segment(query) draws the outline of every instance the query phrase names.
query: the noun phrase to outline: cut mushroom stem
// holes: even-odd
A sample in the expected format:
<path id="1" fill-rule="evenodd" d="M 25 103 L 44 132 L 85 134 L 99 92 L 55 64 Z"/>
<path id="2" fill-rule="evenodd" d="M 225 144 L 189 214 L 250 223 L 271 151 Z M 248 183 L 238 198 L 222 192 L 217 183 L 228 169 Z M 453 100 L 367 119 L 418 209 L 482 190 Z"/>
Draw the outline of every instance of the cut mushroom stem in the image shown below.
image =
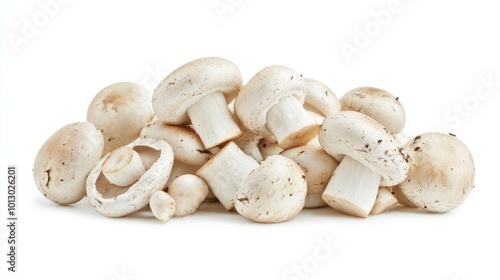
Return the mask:
<path id="1" fill-rule="evenodd" d="M 381 179 L 381 176 L 364 165 L 349 156 L 345 156 L 337 168 L 325 191 L 322 196 L 323 200 L 330 206 L 340 212 L 346 214 L 359 217 L 367 217 L 371 210 L 375 202 Z"/>
<path id="2" fill-rule="evenodd" d="M 267 126 L 276 138 L 281 148 L 287 148 L 301 146 L 305 145 L 317 135 L 319 127 L 304 109 L 302 104 L 293 96 L 289 96 L 281 99 L 280 101 L 269 110 L 266 116 L 267 122 Z"/>
<path id="3" fill-rule="evenodd" d="M 103 164 L 102 171 L 105 176 L 112 184 L 122 187 L 128 187 L 140 179 L 140 178 L 145 172 L 145 168 L 139 154 L 131 148 L 126 146 L 113 150 Z"/>
<path id="4" fill-rule="evenodd" d="M 379 214 L 392 207 L 398 204 L 398 201 L 394 195 L 389 188 L 385 187 L 380 187 L 378 191 L 377 197 L 374 205 L 372 209 L 371 210 L 370 215 L 375 215 Z"/>
<path id="5" fill-rule="evenodd" d="M 203 97 L 187 109 L 187 113 L 191 120 L 194 129 L 199 135 L 206 149 L 214 147 L 222 143 L 238 138 L 243 133 L 233 119 L 230 111 L 228 107 L 223 92 L 218 91 Z"/>

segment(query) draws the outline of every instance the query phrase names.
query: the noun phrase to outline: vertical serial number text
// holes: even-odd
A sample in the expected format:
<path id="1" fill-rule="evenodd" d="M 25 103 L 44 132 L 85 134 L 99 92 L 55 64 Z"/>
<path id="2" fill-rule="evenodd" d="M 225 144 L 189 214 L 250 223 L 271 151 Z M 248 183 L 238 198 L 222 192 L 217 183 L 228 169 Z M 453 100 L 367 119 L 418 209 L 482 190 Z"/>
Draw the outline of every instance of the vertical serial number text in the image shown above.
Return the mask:
<path id="1" fill-rule="evenodd" d="M 17 252 L 17 240 L 16 236 L 17 230 L 17 220 L 16 211 L 17 195 L 16 191 L 17 183 L 17 170 L 16 166 L 8 166 L 7 175 L 7 203 L 8 209 L 6 225 L 7 229 L 7 269 L 12 272 L 16 272 Z"/>

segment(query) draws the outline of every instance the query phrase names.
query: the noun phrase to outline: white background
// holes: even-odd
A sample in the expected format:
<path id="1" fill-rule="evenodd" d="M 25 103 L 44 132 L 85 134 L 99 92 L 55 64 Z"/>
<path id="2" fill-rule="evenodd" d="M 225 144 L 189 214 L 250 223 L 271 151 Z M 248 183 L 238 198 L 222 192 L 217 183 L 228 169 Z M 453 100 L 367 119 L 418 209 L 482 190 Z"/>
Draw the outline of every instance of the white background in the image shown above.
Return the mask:
<path id="1" fill-rule="evenodd" d="M 500 5 L 495 1 L 389 1 L 251 1 L 247 0 L 159 1 L 67 1 L 45 9 L 43 3 L 55 3 L 49 0 L 29 1 L 1 1 L 0 93 L 1 115 L 1 185 L 6 186 L 7 164 L 18 166 L 18 273 L 6 272 L 6 187 L 1 188 L 1 273 L 9 279 L 104 279 L 108 280 L 185 279 L 412 279 L 440 280 L 500 279 L 498 261 L 500 257 L 498 202 L 500 191 L 498 180 L 498 126 L 500 98 L 500 41 L 498 35 Z M 430 214 L 409 210 L 393 211 L 362 219 L 343 216 L 328 208 L 305 211 L 289 222 L 269 225 L 253 223 L 216 205 L 205 206 L 193 216 L 173 219 L 165 224 L 155 220 L 146 210 L 126 218 L 114 219 L 99 216 L 85 199 L 72 206 L 58 206 L 45 199 L 33 184 L 32 165 L 38 148 L 58 128 L 71 122 L 85 121 L 87 106 L 97 91 L 112 83 L 126 80 L 139 83 L 152 90 L 159 79 L 182 64 L 202 56 L 221 56 L 239 65 L 245 82 L 264 66 L 283 63 L 308 77 L 320 80 L 330 86 L 339 97 L 352 88 L 365 85 L 381 87 L 398 96 L 406 108 L 407 120 L 405 131 L 411 136 L 434 129 L 455 133 L 472 151 L 476 166 L 475 187 L 463 205 L 446 214 Z M 346 56 L 340 46 L 352 45 L 356 52 Z M 390 15 L 377 24 L 376 15 L 386 15 L 390 9 Z M 213 4 L 226 5 L 227 11 L 216 10 Z M 480 80 L 492 81 L 489 91 Z M 320 244 L 333 243 L 328 251 Z"/>

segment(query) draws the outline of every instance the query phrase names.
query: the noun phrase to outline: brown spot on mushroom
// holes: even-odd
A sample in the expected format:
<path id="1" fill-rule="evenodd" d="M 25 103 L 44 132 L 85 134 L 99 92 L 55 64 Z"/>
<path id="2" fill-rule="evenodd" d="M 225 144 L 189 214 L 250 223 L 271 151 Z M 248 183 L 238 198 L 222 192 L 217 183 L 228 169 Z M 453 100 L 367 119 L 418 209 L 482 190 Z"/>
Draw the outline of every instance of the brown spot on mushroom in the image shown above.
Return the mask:
<path id="1" fill-rule="evenodd" d="M 380 144 L 381 144 L 383 140 L 378 140 L 377 143 Z"/>
<path id="2" fill-rule="evenodd" d="M 47 173 L 47 181 L 45 185 L 46 188 L 49 188 L 49 184 L 51 179 L 51 175 L 50 174 L 52 170 L 51 169 L 51 168 L 48 169 L 43 172 Z"/>
<path id="3" fill-rule="evenodd" d="M 450 136 L 456 137 L 456 135 L 452 133 L 449 133 Z"/>
<path id="4" fill-rule="evenodd" d="M 396 101 L 399 101 L 399 97 L 396 97 Z"/>
<path id="5" fill-rule="evenodd" d="M 109 108 L 115 111 L 118 112 L 118 107 L 125 103 L 125 99 L 123 95 L 116 93 L 112 94 L 110 94 L 103 99 L 102 102 L 104 106 L 106 112 L 109 105 L 111 107 Z"/>
<path id="6" fill-rule="evenodd" d="M 416 147 L 415 149 L 414 147 L 414 151 L 419 151 L 420 149 L 420 147 Z"/>
<path id="7" fill-rule="evenodd" d="M 200 153 L 206 154 L 210 156 L 213 156 L 213 153 L 211 151 L 207 150 L 203 150 L 197 149 L 196 151 Z"/>

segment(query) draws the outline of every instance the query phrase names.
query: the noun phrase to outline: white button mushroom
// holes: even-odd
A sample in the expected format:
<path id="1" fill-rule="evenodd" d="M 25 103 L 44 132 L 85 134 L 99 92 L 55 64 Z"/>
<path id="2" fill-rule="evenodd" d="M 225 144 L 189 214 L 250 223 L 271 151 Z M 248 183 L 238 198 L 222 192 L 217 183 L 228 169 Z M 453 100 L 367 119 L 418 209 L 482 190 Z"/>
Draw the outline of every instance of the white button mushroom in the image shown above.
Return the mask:
<path id="1" fill-rule="evenodd" d="M 232 118 L 224 95 L 233 95 L 239 91 L 242 83 L 241 75 L 237 66 L 227 60 L 216 57 L 207 57 L 192 61 L 176 69 L 161 81 L 154 91 L 152 102 L 154 110 L 159 120 L 167 124 L 176 125 L 188 124 L 190 120 L 194 129 L 199 135 L 207 149 L 217 146 L 240 136 L 242 132 Z"/>
<path id="2" fill-rule="evenodd" d="M 326 206 L 326 203 L 320 198 L 325 189 L 335 170 L 339 163 L 320 147 L 312 146 L 303 146 L 285 150 L 280 154 L 293 160 L 301 167 L 305 174 L 307 181 L 307 194 L 304 208 L 316 208 Z"/>
<path id="3" fill-rule="evenodd" d="M 149 202 L 150 207 L 153 214 L 156 218 L 160 220 L 165 222 L 171 219 L 176 211 L 177 204 L 175 200 L 168 194 L 163 191 L 159 190 L 154 192 L 151 196 Z"/>
<path id="4" fill-rule="evenodd" d="M 91 171 L 87 179 L 87 196 L 97 212 L 105 216 L 112 217 L 121 217 L 141 209 L 146 206 L 149 202 L 150 197 L 153 192 L 163 189 L 170 175 L 174 159 L 174 155 L 172 149 L 168 143 L 160 139 L 139 139 L 126 146 L 132 149 L 140 156 L 145 171 L 140 178 L 129 187 L 118 186 L 109 181 L 107 177 L 103 174 L 103 166 L 111 154 L 104 156 Z M 112 162 L 107 162 L 111 165 Z"/>
<path id="5" fill-rule="evenodd" d="M 398 201 L 394 195 L 391 191 L 389 187 L 382 187 L 378 189 L 377 197 L 373 207 L 370 212 L 370 215 L 377 215 L 398 204 Z"/>
<path id="6" fill-rule="evenodd" d="M 251 78 L 238 94 L 235 101 L 235 112 L 239 119 L 247 129 L 258 135 L 265 137 L 275 137 L 282 148 L 290 148 L 304 145 L 316 136 L 318 131 L 318 125 L 312 120 L 303 107 L 305 95 L 303 89 L 304 85 L 304 81 L 300 74 L 288 67 L 275 65 L 267 67 L 258 72 L 255 76 Z"/>
<path id="7" fill-rule="evenodd" d="M 379 186 L 393 186 L 403 181 L 408 174 L 408 157 L 401 146 L 392 133 L 375 120 L 363 114 L 351 111 L 345 111 L 326 118 L 319 132 L 319 140 L 325 151 L 332 155 L 337 154 L 344 154 L 344 158 L 335 171 L 322 197 L 328 205 L 342 213 L 360 217 L 367 217 L 374 204 Z"/>
<path id="8" fill-rule="evenodd" d="M 260 166 L 251 172 L 243 181 L 239 190 L 235 195 L 234 203 L 236 211 L 246 218 L 253 221 L 264 223 L 275 223 L 289 220 L 296 216 L 303 208 L 307 191 L 307 184 L 305 174 L 297 163 L 287 157 L 276 155 L 269 157 L 263 161 Z"/>
<path id="9" fill-rule="evenodd" d="M 344 111 L 355 111 L 366 115 L 376 120 L 389 130 L 395 134 L 401 132 L 404 128 L 406 117 L 405 111 L 398 98 L 394 96 L 385 90 L 373 87 L 359 87 L 350 91 L 341 97 L 342 109 Z"/>
<path id="10" fill-rule="evenodd" d="M 233 199 L 235 194 L 238 190 L 241 183 L 252 171 L 259 166 L 259 163 L 251 157 L 243 152 L 234 142 L 229 142 L 213 157 L 194 174 L 201 177 L 208 185 L 215 195 L 228 211 L 234 208 L 234 203 Z"/>
<path id="11" fill-rule="evenodd" d="M 195 212 L 208 195 L 209 188 L 207 184 L 200 177 L 190 174 L 186 174 L 178 177 L 173 180 L 168 187 L 167 193 L 176 201 L 176 206 L 175 215 L 180 217 L 192 214 Z"/>
<path id="12" fill-rule="evenodd" d="M 469 150 L 462 141 L 453 135 L 438 133 L 426 133 L 415 137 L 406 144 L 404 148 L 410 157 L 410 169 L 408 177 L 397 187 L 407 199 L 418 207 L 427 211 L 434 212 L 446 212 L 452 210 L 463 202 L 467 197 L 474 186 L 475 169 L 473 159 Z"/>
<path id="13" fill-rule="evenodd" d="M 126 145 L 137 139 L 142 128 L 153 119 L 154 115 L 151 103 L 151 96 L 145 88 L 137 84 L 130 82 L 120 82 L 108 86 L 98 92 L 91 102 L 87 110 L 87 121 L 97 126 L 103 133 L 105 143 L 104 152 L 106 154 L 118 148 Z"/>
<path id="14" fill-rule="evenodd" d="M 44 196 L 55 203 L 62 204 L 69 204 L 79 202 L 85 195 L 85 185 L 87 177 L 90 171 L 101 158 L 104 146 L 104 142 L 102 134 L 97 127 L 90 123 L 83 122 L 66 125 L 58 130 L 49 138 L 45 142 L 40 148 L 35 158 L 33 172 L 34 180 L 37 187 Z"/>

